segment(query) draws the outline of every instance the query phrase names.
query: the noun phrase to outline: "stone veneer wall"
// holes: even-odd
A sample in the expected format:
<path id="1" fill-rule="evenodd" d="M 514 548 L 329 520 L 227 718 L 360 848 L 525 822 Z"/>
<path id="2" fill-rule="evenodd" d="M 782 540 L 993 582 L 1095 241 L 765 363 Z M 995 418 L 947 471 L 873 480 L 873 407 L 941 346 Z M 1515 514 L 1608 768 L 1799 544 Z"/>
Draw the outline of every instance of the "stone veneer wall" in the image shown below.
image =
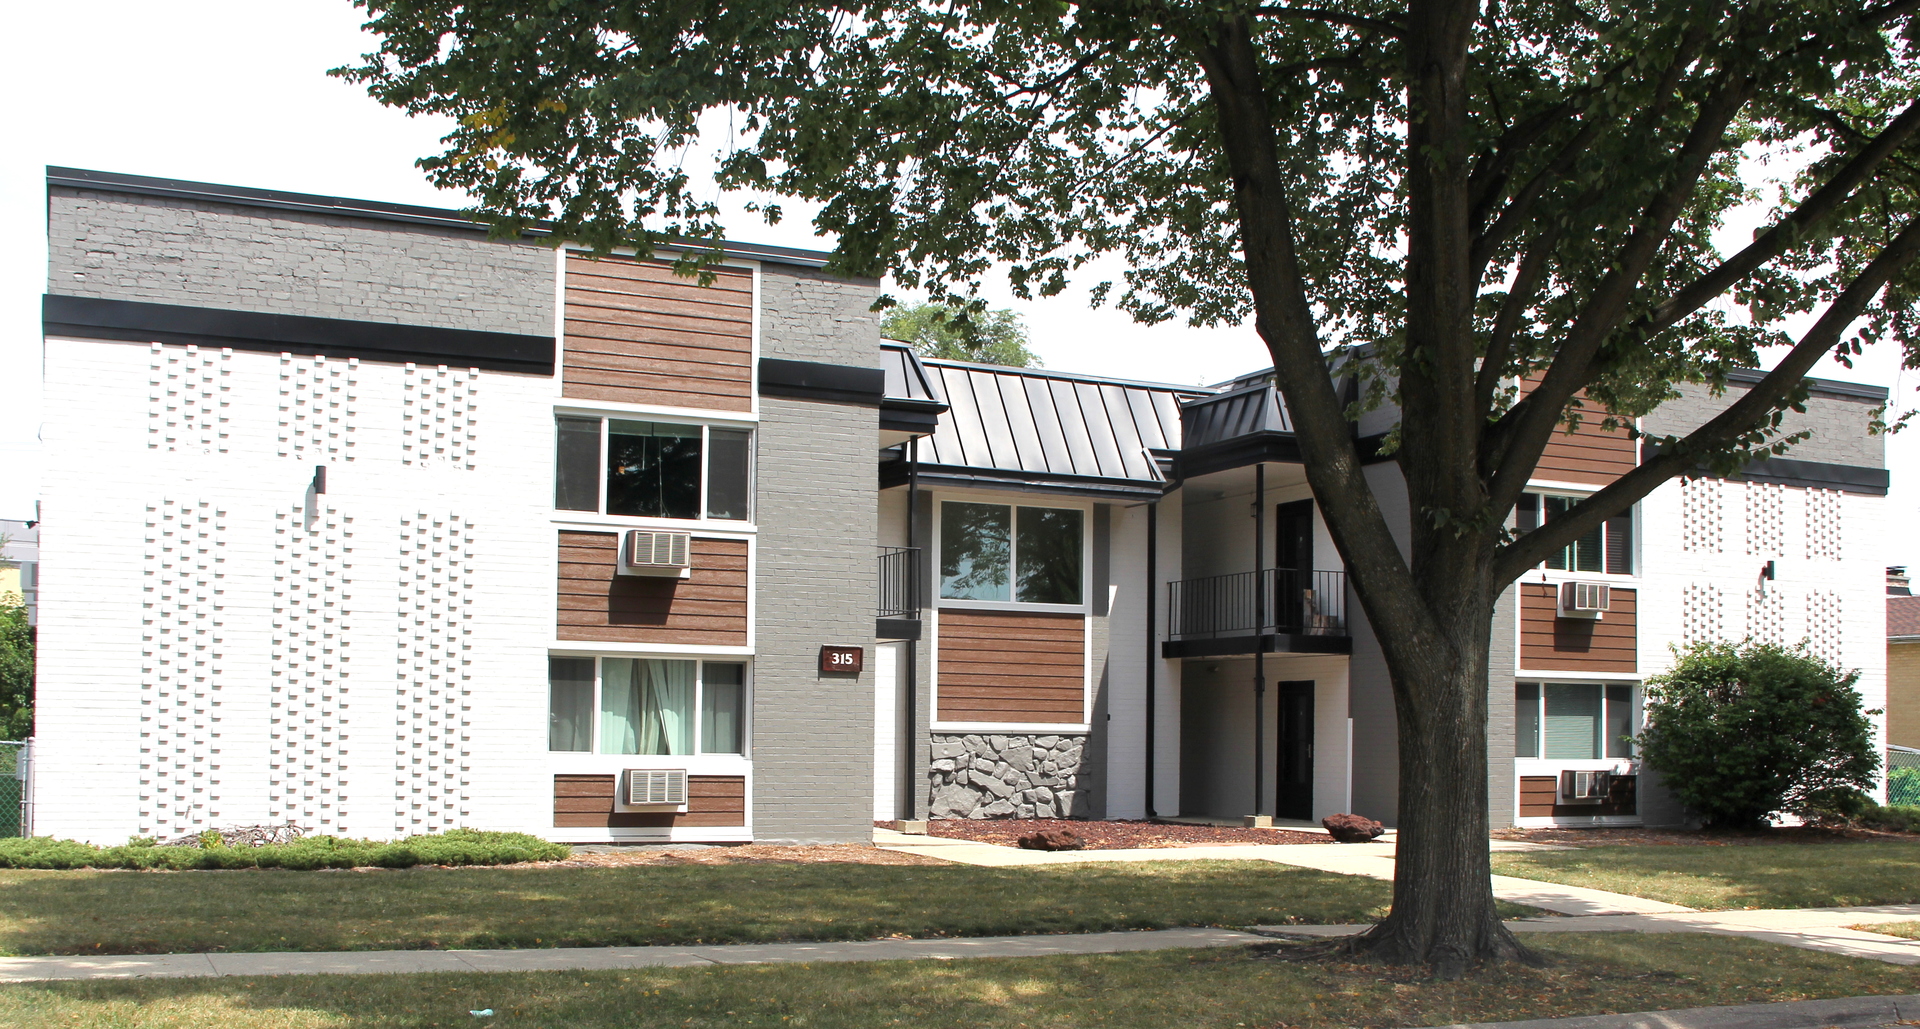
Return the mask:
<path id="1" fill-rule="evenodd" d="M 930 818 L 1054 818 L 1088 814 L 1088 805 L 1078 786 L 1086 740 L 1085 735 L 935 734 L 931 739 L 930 792 Z"/>

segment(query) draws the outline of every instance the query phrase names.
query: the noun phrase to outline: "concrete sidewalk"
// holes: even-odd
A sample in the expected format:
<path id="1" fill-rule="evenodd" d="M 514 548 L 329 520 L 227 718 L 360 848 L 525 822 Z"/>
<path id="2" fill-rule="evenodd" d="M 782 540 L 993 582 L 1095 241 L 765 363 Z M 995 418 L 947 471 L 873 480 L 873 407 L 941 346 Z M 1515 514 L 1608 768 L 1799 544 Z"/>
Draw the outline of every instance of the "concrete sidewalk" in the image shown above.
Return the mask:
<path id="1" fill-rule="evenodd" d="M 1391 880 L 1394 874 L 1394 843 L 1339 844 L 1237 845 L 1047 852 L 876 829 L 873 842 L 883 849 L 922 854 L 943 860 L 989 867 L 1118 862 L 1216 860 L 1261 860 L 1335 873 Z M 1565 915 L 1582 916 L 1689 912 L 1689 908 L 1611 892 L 1494 875 L 1493 888 L 1496 898 Z M 1497 839 L 1489 844 L 1494 851 L 1561 850 L 1568 848 Z"/>
<path id="2" fill-rule="evenodd" d="M 242 953 L 0 958 L 0 982 L 321 974 L 357 975 L 438 972 L 522 972 L 603 970 L 747 964 L 1026 957 L 1225 947 L 1263 942 L 1268 937 L 1225 929 L 1190 928 L 1153 931 L 999 937 L 691 946 L 485 950 Z"/>
<path id="3" fill-rule="evenodd" d="M 1872 1029 L 1913 1024 L 1920 1019 L 1920 995 L 1847 998 L 1619 1014 L 1430 1027 L 1426 1029 Z"/>

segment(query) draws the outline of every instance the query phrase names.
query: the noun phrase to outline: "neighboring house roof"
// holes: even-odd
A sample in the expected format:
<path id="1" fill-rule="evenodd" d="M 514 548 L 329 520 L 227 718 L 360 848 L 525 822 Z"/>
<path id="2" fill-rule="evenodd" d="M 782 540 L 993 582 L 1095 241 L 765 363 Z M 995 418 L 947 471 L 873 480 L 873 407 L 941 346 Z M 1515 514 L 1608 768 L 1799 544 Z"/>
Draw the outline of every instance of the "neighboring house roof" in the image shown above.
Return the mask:
<path id="1" fill-rule="evenodd" d="M 1017 483 L 1036 488 L 1080 489 L 1097 492 L 1157 492 L 1164 476 L 1151 453 L 1175 451 L 1181 446 L 1180 402 L 1205 395 L 1206 391 L 1191 387 L 930 359 L 924 362 L 933 389 L 951 406 L 939 419 L 937 431 L 920 445 L 923 474 L 948 479 L 971 477 L 986 482 Z"/>
<path id="2" fill-rule="evenodd" d="M 1887 634 L 1889 639 L 1920 639 L 1920 596 L 1889 596 L 1887 600 Z"/>

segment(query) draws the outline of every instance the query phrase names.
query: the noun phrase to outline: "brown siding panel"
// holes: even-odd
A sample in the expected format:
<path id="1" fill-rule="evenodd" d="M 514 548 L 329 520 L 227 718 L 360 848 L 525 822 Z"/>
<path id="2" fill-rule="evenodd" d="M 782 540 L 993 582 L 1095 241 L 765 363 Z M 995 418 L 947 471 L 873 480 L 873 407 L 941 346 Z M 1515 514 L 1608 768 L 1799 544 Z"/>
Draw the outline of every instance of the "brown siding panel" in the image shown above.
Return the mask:
<path id="1" fill-rule="evenodd" d="M 1610 597 L 1611 609 L 1599 620 L 1557 618 L 1556 585 L 1525 582 L 1522 586 L 1520 668 L 1533 671 L 1547 671 L 1633 673 L 1637 671 L 1636 590 L 1612 587 Z"/>
<path id="2" fill-rule="evenodd" d="M 744 827 L 746 823 L 745 778 L 740 776 L 688 776 L 688 812 L 615 812 L 616 777 L 612 775 L 559 774 L 554 777 L 554 827 Z"/>
<path id="3" fill-rule="evenodd" d="M 1608 411 L 1581 393 L 1580 426 L 1569 433 L 1565 424 L 1557 427 L 1545 448 L 1533 474 L 1533 479 L 1601 485 L 1608 484 L 1638 465 L 1638 446 L 1625 427 L 1609 430 L 1600 427 L 1608 416 Z M 1530 377 L 1522 383 L 1522 392 L 1530 392 L 1538 380 Z"/>
<path id="4" fill-rule="evenodd" d="M 939 720 L 966 722 L 1041 723 L 1081 723 L 1085 717 L 1085 616 L 1078 614 L 1004 612 L 945 609 L 939 613 L 938 634 Z"/>
<path id="5" fill-rule="evenodd" d="M 1604 816 L 1632 816 L 1637 814 L 1637 776 L 1615 776 L 1608 801 L 1598 804 L 1558 805 L 1558 784 L 1556 776 L 1521 776 L 1520 781 L 1519 818 L 1542 817 L 1565 818 Z"/>
<path id="6" fill-rule="evenodd" d="M 752 276 L 747 269 L 717 267 L 715 283 L 707 287 L 672 274 L 670 263 L 617 257 L 594 259 L 568 256 L 562 394 L 572 398 L 734 411 L 752 409 Z"/>
<path id="7" fill-rule="evenodd" d="M 562 531 L 558 535 L 559 561 L 556 629 L 560 639 L 594 642 L 673 643 L 744 646 L 747 642 L 748 543 L 744 540 L 692 538 L 690 578 L 617 575 L 618 533 Z"/>

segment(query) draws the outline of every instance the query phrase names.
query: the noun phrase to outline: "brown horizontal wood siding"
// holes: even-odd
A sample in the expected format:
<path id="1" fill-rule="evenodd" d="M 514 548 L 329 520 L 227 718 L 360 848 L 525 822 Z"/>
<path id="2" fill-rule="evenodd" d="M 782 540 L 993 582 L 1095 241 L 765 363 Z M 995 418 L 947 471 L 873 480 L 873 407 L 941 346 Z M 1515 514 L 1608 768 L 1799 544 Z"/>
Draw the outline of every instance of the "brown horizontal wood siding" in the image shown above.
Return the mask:
<path id="1" fill-rule="evenodd" d="M 668 262 L 616 257 L 593 259 L 569 255 L 567 262 L 562 395 L 571 398 L 745 412 L 752 407 L 752 273 L 745 268 L 714 268 L 715 281 L 709 286 L 674 275 Z"/>
<path id="2" fill-rule="evenodd" d="M 1637 672 L 1636 590 L 1613 587 L 1610 592 L 1611 609 L 1599 620 L 1557 617 L 1557 584 L 1523 583 L 1521 587 L 1521 669 L 1547 671 L 1631 673 Z"/>
<path id="3" fill-rule="evenodd" d="M 577 827 L 609 828 L 650 827 L 744 827 L 746 823 L 746 782 L 743 776 L 688 776 L 688 812 L 615 812 L 616 775 L 558 774 L 554 776 L 554 826 L 558 828 Z"/>
<path id="4" fill-rule="evenodd" d="M 744 540 L 693 537 L 690 548 L 690 578 L 617 575 L 619 534 L 561 530 L 558 535 L 557 635 L 561 640 L 599 642 L 664 643 L 743 646 L 747 645 L 748 545 Z"/>
<path id="5" fill-rule="evenodd" d="M 1003 612 L 943 609 L 938 616 L 938 721 L 1075 724 L 1085 720 L 1085 616 L 1080 614 Z"/>
<path id="6" fill-rule="evenodd" d="M 1584 392 L 1576 395 L 1583 402 L 1579 409 L 1580 425 L 1570 433 L 1564 423 L 1557 427 L 1545 448 L 1533 474 L 1533 479 L 1600 485 L 1608 484 L 1638 464 L 1638 446 L 1625 427 L 1608 430 L 1601 427 L 1608 416 L 1607 410 L 1585 396 Z M 1537 384 L 1538 378 L 1530 378 L 1522 382 L 1522 393 L 1530 392 Z"/>
<path id="7" fill-rule="evenodd" d="M 1558 804 L 1558 781 L 1556 776 L 1521 776 L 1519 793 L 1519 818 L 1547 817 L 1564 818 L 1606 816 L 1632 816 L 1637 814 L 1637 776 L 1614 776 L 1608 800 L 1599 804 Z"/>

